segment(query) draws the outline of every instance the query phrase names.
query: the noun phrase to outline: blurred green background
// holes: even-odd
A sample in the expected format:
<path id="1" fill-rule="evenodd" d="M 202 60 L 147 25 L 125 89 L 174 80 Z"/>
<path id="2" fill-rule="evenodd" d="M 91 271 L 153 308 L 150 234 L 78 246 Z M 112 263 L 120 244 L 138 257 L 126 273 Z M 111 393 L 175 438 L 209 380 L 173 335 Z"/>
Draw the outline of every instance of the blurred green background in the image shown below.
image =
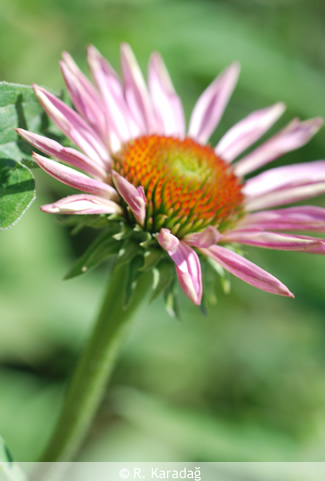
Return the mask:
<path id="1" fill-rule="evenodd" d="M 233 278 L 231 294 L 227 296 L 216 286 L 218 302 L 206 318 L 182 296 L 182 322 L 169 318 L 160 300 L 140 310 L 119 360 L 111 384 L 89 437 L 78 459 L 88 461 L 325 461 L 325 259 L 313 255 L 246 249 L 247 256 L 281 279 L 297 295 L 295 300 L 265 294 Z M 325 114 L 325 0 L 198 0 L 138 0 L 130 1 L 88 0 L 0 0 L 0 79 L 29 85 L 34 82 L 58 91 L 64 87 L 57 63 L 63 50 L 68 50 L 86 72 L 85 47 L 91 42 L 119 69 L 119 43 L 126 41 L 131 44 L 144 71 L 150 51 L 159 50 L 163 55 L 176 87 L 184 102 L 187 118 L 200 93 L 222 68 L 234 60 L 241 61 L 242 74 L 229 106 L 212 140 L 216 142 L 227 128 L 254 110 L 281 100 L 287 103 L 288 110 L 273 132 L 295 116 L 306 118 Z M 52 216 L 41 213 L 38 206 L 60 198 L 68 190 L 42 172 L 36 171 L 38 199 L 14 228 L 0 233 L 0 432 L 18 461 L 32 461 L 36 459 L 49 436 L 59 411 L 64 385 L 90 329 L 105 287 L 108 272 L 105 265 L 81 278 L 63 282 L 64 274 L 95 236 L 89 229 L 74 237 Z M 307 146 L 282 158 L 273 165 L 325 158 L 324 128 Z M 325 207 L 325 198 L 314 200 Z"/>

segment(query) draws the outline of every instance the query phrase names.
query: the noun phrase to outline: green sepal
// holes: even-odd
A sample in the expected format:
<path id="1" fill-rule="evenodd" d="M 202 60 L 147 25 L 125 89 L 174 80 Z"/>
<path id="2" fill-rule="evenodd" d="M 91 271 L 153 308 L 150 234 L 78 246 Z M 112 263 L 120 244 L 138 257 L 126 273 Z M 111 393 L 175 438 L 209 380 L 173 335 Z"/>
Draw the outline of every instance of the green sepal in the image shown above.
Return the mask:
<path id="1" fill-rule="evenodd" d="M 143 263 L 143 256 L 136 255 L 130 262 L 128 266 L 128 273 L 125 285 L 124 302 L 123 306 L 126 310 L 131 300 L 138 281 L 143 274 L 144 273 L 140 269 Z"/>
<path id="2" fill-rule="evenodd" d="M 115 266 L 115 268 L 118 268 L 124 264 L 131 261 L 140 251 L 139 245 L 132 239 L 127 239 L 122 246 L 119 250 L 118 255 Z"/>
<path id="3" fill-rule="evenodd" d="M 175 280 L 172 281 L 164 291 L 165 307 L 169 315 L 174 318 L 180 319 L 180 313 L 178 304 L 177 299 L 175 285 Z"/>
<path id="4" fill-rule="evenodd" d="M 175 277 L 175 268 L 173 264 L 168 260 L 162 260 L 153 270 L 153 276 L 154 276 L 152 293 L 149 302 L 151 302 L 155 299 L 168 287 Z"/>
<path id="5" fill-rule="evenodd" d="M 147 249 L 144 254 L 144 262 L 141 268 L 139 269 L 142 271 L 147 271 L 153 269 L 158 263 L 161 259 L 163 254 L 162 253 L 161 249 L 159 249 L 151 247 L 151 248 Z"/>
<path id="6" fill-rule="evenodd" d="M 138 244 L 143 248 L 147 248 L 151 244 L 154 242 L 152 235 L 148 232 L 142 232 L 141 238 L 141 242 Z"/>
<path id="7" fill-rule="evenodd" d="M 119 221 L 119 230 L 115 235 L 114 233 L 114 238 L 119 241 L 127 238 L 131 236 L 132 234 L 132 230 L 126 223 L 121 221 L 120 223 Z"/>
<path id="8" fill-rule="evenodd" d="M 113 238 L 109 230 L 104 230 L 95 240 L 85 252 L 77 261 L 65 276 L 65 279 L 70 279 L 74 277 L 78 276 L 86 272 L 95 267 L 108 258 L 113 255 L 117 255 L 120 249 L 120 243 Z"/>

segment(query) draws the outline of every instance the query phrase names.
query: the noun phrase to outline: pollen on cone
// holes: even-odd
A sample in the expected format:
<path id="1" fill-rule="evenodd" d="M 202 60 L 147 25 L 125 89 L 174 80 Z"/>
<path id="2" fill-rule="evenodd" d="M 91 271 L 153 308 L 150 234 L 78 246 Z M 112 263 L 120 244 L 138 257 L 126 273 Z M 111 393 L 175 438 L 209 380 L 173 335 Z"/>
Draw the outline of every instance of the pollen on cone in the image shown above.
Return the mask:
<path id="1" fill-rule="evenodd" d="M 211 147 L 201 145 L 189 138 L 182 140 L 171 137 L 152 135 L 137 138 L 127 143 L 114 157 L 114 169 L 122 175 L 135 186 L 143 186 L 149 206 L 148 212 L 152 220 L 151 230 L 155 231 L 161 224 L 162 215 L 166 215 L 164 226 L 174 233 L 176 224 L 179 237 L 196 230 L 200 230 L 209 225 L 218 225 L 220 230 L 223 224 L 232 218 L 236 218 L 240 212 L 243 198 L 240 182 L 227 163 L 217 156 Z"/>

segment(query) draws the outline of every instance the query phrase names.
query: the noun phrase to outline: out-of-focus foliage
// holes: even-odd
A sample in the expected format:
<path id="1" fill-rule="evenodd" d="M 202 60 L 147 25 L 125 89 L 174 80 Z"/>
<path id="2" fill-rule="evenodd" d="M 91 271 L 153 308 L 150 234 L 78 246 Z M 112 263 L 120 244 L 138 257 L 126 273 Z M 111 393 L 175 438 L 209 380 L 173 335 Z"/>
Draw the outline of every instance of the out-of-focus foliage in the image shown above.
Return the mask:
<path id="1" fill-rule="evenodd" d="M 295 300 L 276 297 L 259 291 L 233 278 L 229 297 L 216 285 L 217 304 L 205 318 L 183 295 L 182 323 L 169 319 L 159 299 L 148 305 L 146 300 L 135 321 L 97 420 L 79 460 L 193 461 L 307 461 L 323 459 L 325 444 L 325 259 L 313 255 L 246 249 L 250 258 L 282 280 L 297 295 Z M 325 116 L 325 5 L 323 0 L 245 0 L 185 0 L 151 0 L 121 1 L 93 0 L 2 0 L 0 22 L 0 80 L 26 84 L 37 83 L 58 91 L 63 85 L 58 66 L 61 50 L 68 50 L 86 71 L 85 45 L 92 42 L 119 69 L 118 50 L 122 40 L 131 44 L 144 70 L 151 50 L 161 50 L 188 115 L 197 97 L 218 72 L 233 60 L 242 62 L 242 75 L 224 117 L 212 140 L 216 141 L 225 130 L 253 110 L 281 100 L 287 103 L 288 111 L 276 128 L 280 128 L 293 117 Z M 68 229 L 56 222 L 55 217 L 39 212 L 39 205 L 58 199 L 70 191 L 42 172 L 36 171 L 38 198 L 17 226 L 1 233 L 0 280 L 0 429 L 16 459 L 27 461 L 35 459 L 49 436 L 59 410 L 64 383 L 72 369 L 98 308 L 107 277 L 105 265 L 80 278 L 62 281 L 67 271 L 97 235 L 88 229 L 71 238 Z M 324 128 L 306 147 L 283 157 L 280 162 L 289 163 L 325 158 Z M 320 205 L 325 205 L 324 198 L 314 200 Z"/>

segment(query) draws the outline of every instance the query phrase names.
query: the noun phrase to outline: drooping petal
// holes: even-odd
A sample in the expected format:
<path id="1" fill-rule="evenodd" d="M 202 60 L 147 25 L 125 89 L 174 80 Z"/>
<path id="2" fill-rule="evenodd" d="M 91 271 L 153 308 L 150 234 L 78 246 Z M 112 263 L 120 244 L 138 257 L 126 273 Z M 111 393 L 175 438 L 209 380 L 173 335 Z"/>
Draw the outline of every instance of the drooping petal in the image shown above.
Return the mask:
<path id="1" fill-rule="evenodd" d="M 243 194 L 247 197 L 245 205 L 247 210 L 258 210 L 294 202 L 310 197 L 318 195 L 325 191 L 325 161 L 321 160 L 312 162 L 279 167 L 264 172 L 247 181 L 242 190 Z"/>
<path id="2" fill-rule="evenodd" d="M 85 194 L 81 194 L 77 195 L 71 195 L 51 204 L 42 205 L 41 210 L 48 213 L 61 214 L 116 214 L 121 215 L 123 214 L 123 210 L 121 206 L 110 200 L 97 196 Z"/>
<path id="3" fill-rule="evenodd" d="M 161 229 L 160 233 L 157 235 L 157 239 L 161 246 L 161 247 L 165 249 L 175 263 L 178 279 L 183 290 L 187 297 L 196 305 L 200 305 L 202 297 L 202 278 L 200 262 L 198 256 L 194 250 L 184 242 L 178 239 L 167 229 Z"/>
<path id="4" fill-rule="evenodd" d="M 270 107 L 261 110 L 255 111 L 232 127 L 221 139 L 215 149 L 217 154 L 224 160 L 231 163 L 239 155 L 254 143 L 274 124 L 283 113 L 285 109 L 285 105 L 282 103 L 278 103 Z"/>
<path id="5" fill-rule="evenodd" d="M 123 177 L 117 173 L 118 172 L 113 171 L 112 175 L 115 186 L 121 196 L 130 208 L 135 218 L 140 225 L 143 226 L 145 220 L 146 214 L 146 199 L 143 187 L 135 187 Z"/>
<path id="6" fill-rule="evenodd" d="M 229 249 L 219 246 L 212 246 L 209 248 L 200 248 L 201 252 L 209 257 L 219 264 L 225 269 L 237 277 L 259 289 L 263 290 L 267 292 L 279 295 L 294 297 L 292 293 L 288 290 L 286 286 L 273 276 L 256 265 L 238 254 L 229 250 Z"/>
<path id="7" fill-rule="evenodd" d="M 122 44 L 121 49 L 121 60 L 124 82 L 124 93 L 129 110 L 137 124 L 140 128 L 141 134 L 147 134 L 153 132 L 155 129 L 155 122 L 149 95 L 144 79 L 138 64 L 131 48 L 128 44 Z"/>
<path id="8" fill-rule="evenodd" d="M 37 154 L 33 153 L 33 157 L 39 166 L 50 175 L 65 184 L 82 191 L 112 200 L 118 200 L 118 195 L 115 189 L 111 186 L 99 180 L 93 179 L 84 174 L 77 171 L 71 168 Z"/>
<path id="9" fill-rule="evenodd" d="M 87 50 L 87 57 L 91 74 L 102 96 L 104 104 L 108 130 L 107 134 L 109 138 L 110 147 L 112 151 L 116 151 L 120 149 L 122 143 L 128 141 L 134 135 L 138 135 L 141 130 L 134 128 L 132 132 L 130 114 L 125 102 L 122 84 L 118 76 L 112 67 L 102 56 L 95 47 L 89 46 Z"/>
<path id="10" fill-rule="evenodd" d="M 222 236 L 217 230 L 217 229 L 212 226 L 209 226 L 203 230 L 204 231 L 189 234 L 184 237 L 184 241 L 188 244 L 192 245 L 196 247 L 209 247 L 219 242 Z"/>
<path id="11" fill-rule="evenodd" d="M 203 93 L 199 98 L 193 110 L 190 120 L 188 135 L 200 143 L 206 143 L 210 136 L 217 126 L 226 106 L 236 84 L 240 69 L 239 64 L 233 63 L 217 77 L 214 81 Z"/>
<path id="12" fill-rule="evenodd" d="M 282 231 L 304 231 L 325 232 L 325 209 L 320 207 L 312 206 L 301 206 L 289 208 L 256 212 L 246 215 L 237 225 L 236 229 L 258 229 Z"/>
<path id="13" fill-rule="evenodd" d="M 18 134 L 25 140 L 42 152 L 67 164 L 77 168 L 94 177 L 100 179 L 105 179 L 108 175 L 103 168 L 99 165 L 80 152 L 70 147 L 64 147 L 56 141 L 40 135 L 32 133 L 23 129 L 15 129 Z"/>
<path id="14" fill-rule="evenodd" d="M 245 175 L 289 152 L 297 149 L 307 143 L 323 125 L 323 120 L 320 118 L 316 118 L 301 122 L 297 119 L 294 120 L 283 129 L 252 152 L 237 162 L 234 167 L 236 175 L 240 177 Z"/>
<path id="15" fill-rule="evenodd" d="M 148 80 L 151 99 L 154 111 L 158 124 L 162 126 L 162 133 L 166 135 L 173 135 L 182 138 L 185 136 L 185 121 L 183 108 L 181 100 L 176 93 L 169 75 L 164 63 L 159 53 L 153 53 L 150 59 L 149 65 Z"/>
<path id="16" fill-rule="evenodd" d="M 98 134 L 104 142 L 107 134 L 107 129 L 102 99 L 92 84 L 84 74 L 80 70 L 71 57 L 67 52 L 63 52 L 63 59 L 60 63 L 61 70 L 68 90 L 73 103 L 76 109 Z"/>
<path id="17" fill-rule="evenodd" d="M 306 236 L 271 232 L 266 231 L 248 230 L 236 230 L 228 233 L 224 235 L 222 242 L 229 243 L 237 243 L 246 245 L 250 245 L 258 247 L 280 250 L 301 251 L 311 253 L 325 254 L 325 240 Z"/>
<path id="18" fill-rule="evenodd" d="M 95 131 L 84 121 L 84 119 L 71 108 L 59 99 L 44 89 L 35 85 L 34 86 L 34 91 L 39 101 L 46 112 L 53 121 L 62 131 L 70 139 L 88 156 L 98 163 L 104 166 L 109 160 L 109 158 L 107 150 Z"/>

